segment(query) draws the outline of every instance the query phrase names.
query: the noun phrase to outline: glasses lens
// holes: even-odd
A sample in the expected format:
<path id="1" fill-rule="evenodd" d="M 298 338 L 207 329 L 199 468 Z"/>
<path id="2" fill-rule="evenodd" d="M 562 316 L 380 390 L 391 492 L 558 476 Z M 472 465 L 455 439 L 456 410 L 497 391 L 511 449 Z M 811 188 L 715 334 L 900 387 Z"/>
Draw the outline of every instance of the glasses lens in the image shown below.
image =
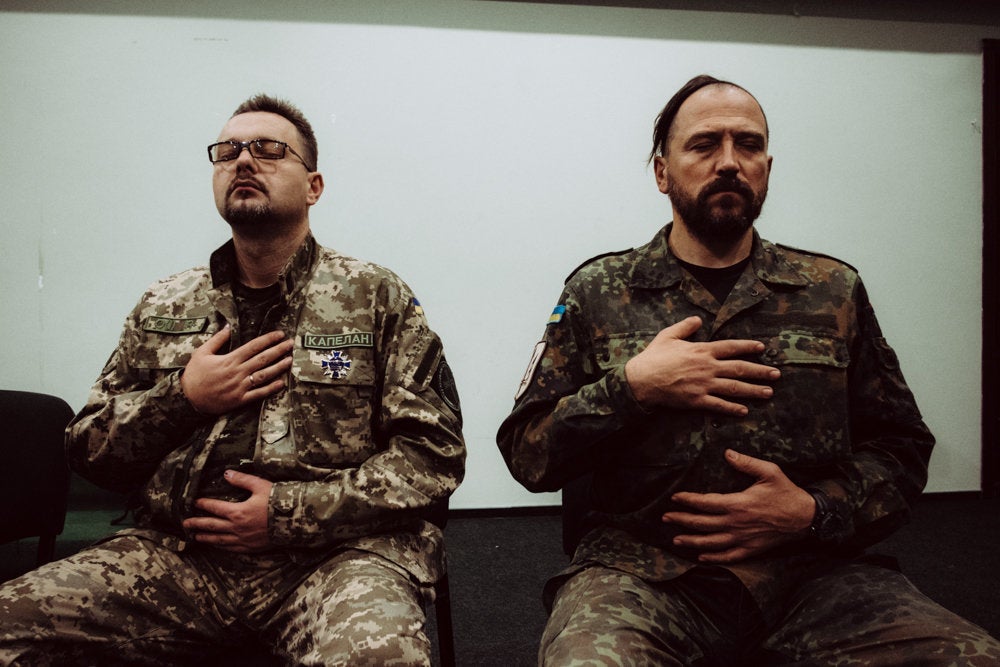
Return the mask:
<path id="1" fill-rule="evenodd" d="M 231 160 L 235 158 L 239 153 L 240 147 L 230 142 L 222 142 L 214 144 L 209 147 L 209 154 L 212 162 Z"/>
<path id="2" fill-rule="evenodd" d="M 260 139 L 250 142 L 250 148 L 251 154 L 255 157 L 267 159 L 279 159 L 285 156 L 285 144 L 279 141 L 264 139 Z"/>

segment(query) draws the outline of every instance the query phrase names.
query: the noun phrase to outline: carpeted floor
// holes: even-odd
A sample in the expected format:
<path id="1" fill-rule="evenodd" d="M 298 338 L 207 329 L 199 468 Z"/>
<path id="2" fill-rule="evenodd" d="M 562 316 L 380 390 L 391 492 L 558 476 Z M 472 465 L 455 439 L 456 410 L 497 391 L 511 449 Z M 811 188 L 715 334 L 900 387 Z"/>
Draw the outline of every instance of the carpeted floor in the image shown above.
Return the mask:
<path id="1" fill-rule="evenodd" d="M 446 530 L 456 651 L 459 665 L 474 667 L 534 665 L 537 645 L 547 616 L 539 597 L 544 581 L 568 562 L 561 550 L 561 523 L 556 508 L 535 512 L 454 512 Z M 1000 500 L 986 500 L 965 496 L 926 496 L 916 509 L 913 522 L 876 550 L 899 558 L 903 570 L 920 589 L 935 600 L 1000 637 Z M 116 530 L 109 523 L 119 512 L 86 500 L 68 515 L 66 528 L 57 543 L 57 557 L 72 553 L 91 541 Z M 0 581 L 30 569 L 34 559 L 34 541 L 28 540 L 0 546 Z M 432 642 L 437 642 L 431 621 Z"/>

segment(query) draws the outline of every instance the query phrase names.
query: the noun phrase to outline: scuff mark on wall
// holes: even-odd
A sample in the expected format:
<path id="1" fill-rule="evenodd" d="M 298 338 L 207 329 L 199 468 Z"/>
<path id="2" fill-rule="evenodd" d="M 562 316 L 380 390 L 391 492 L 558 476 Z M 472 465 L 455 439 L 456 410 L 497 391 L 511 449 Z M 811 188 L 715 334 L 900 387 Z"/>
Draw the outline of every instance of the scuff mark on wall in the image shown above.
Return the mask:
<path id="1" fill-rule="evenodd" d="M 41 290 L 44 288 L 44 256 L 42 239 L 40 236 L 38 243 L 38 289 Z"/>

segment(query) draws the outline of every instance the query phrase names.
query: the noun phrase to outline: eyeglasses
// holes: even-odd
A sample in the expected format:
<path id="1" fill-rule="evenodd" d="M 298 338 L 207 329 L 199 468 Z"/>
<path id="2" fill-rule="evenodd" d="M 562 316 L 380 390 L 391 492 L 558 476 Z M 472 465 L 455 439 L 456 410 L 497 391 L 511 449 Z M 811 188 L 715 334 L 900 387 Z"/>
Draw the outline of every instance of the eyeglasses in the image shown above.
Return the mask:
<path id="1" fill-rule="evenodd" d="M 218 162 L 236 160 L 244 149 L 248 149 L 251 156 L 261 159 L 275 160 L 284 158 L 286 150 L 290 152 L 303 163 L 307 170 L 313 171 L 312 167 L 295 151 L 287 143 L 269 139 L 260 138 L 248 141 L 226 141 L 213 144 L 207 147 L 209 158 L 213 164 Z"/>

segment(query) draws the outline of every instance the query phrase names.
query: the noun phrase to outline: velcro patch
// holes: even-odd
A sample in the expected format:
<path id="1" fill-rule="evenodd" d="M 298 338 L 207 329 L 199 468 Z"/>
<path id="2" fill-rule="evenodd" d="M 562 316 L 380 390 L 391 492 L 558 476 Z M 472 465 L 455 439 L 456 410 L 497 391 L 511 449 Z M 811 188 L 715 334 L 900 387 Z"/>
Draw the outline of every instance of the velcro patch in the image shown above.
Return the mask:
<path id="1" fill-rule="evenodd" d="M 547 346 L 546 341 L 541 341 L 536 344 L 534 349 L 528 366 L 522 378 L 515 396 L 515 401 L 519 400 L 527 390 L 532 380 L 539 363 L 541 360 Z"/>
<path id="2" fill-rule="evenodd" d="M 182 335 L 203 332 L 208 323 L 208 317 L 194 318 L 172 318 L 151 316 L 146 318 L 143 324 L 143 330 L 151 332 L 174 335 Z"/>
<path id="3" fill-rule="evenodd" d="M 373 347 L 373 336 L 372 332 L 357 331 L 337 334 L 302 334 L 302 344 L 305 349 L 330 350 L 352 347 Z"/>

